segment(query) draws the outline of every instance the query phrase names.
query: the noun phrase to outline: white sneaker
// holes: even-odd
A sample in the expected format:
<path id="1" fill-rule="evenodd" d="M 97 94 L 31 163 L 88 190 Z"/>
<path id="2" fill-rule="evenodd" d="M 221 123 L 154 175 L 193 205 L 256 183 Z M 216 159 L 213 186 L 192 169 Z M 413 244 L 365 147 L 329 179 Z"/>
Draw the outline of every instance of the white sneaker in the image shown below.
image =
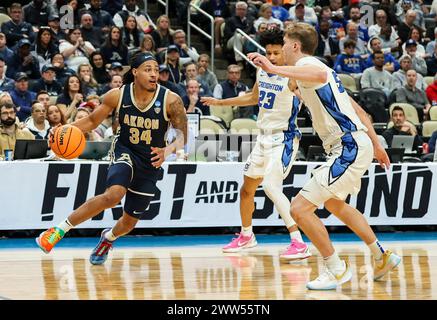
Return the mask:
<path id="1" fill-rule="evenodd" d="M 307 288 L 311 290 L 333 290 L 344 283 L 348 281 L 352 278 L 352 274 L 349 266 L 347 262 L 343 261 L 345 265 L 345 271 L 340 274 L 334 274 L 326 267 L 325 271 L 319 275 L 316 279 L 307 283 Z"/>
<path id="2" fill-rule="evenodd" d="M 386 250 L 383 255 L 381 260 L 379 261 L 374 261 L 374 280 L 377 281 L 381 279 L 386 274 L 398 266 L 402 259 L 399 256 L 392 252 L 388 250 Z"/>

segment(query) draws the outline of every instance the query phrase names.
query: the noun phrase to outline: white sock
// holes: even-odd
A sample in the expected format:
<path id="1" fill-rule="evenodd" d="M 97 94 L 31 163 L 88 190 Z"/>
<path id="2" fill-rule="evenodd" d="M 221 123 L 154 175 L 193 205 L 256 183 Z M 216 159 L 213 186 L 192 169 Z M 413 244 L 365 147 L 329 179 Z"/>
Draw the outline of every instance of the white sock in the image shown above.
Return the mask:
<path id="1" fill-rule="evenodd" d="M 373 256 L 376 260 L 380 260 L 381 259 L 383 254 L 385 251 L 380 244 L 378 240 L 377 240 L 369 245 L 368 246 L 371 251 Z"/>
<path id="2" fill-rule="evenodd" d="M 297 230 L 292 232 L 291 231 L 290 236 L 291 240 L 295 239 L 299 241 L 299 242 L 303 242 L 303 240 L 301 234 L 299 230 Z"/>
<path id="3" fill-rule="evenodd" d="M 71 229 L 74 227 L 69 221 L 67 218 L 66 220 L 65 220 L 58 225 L 57 228 L 58 228 L 64 231 L 64 233 L 66 233 Z"/>
<path id="4" fill-rule="evenodd" d="M 105 238 L 109 241 L 111 241 L 111 242 L 116 240 L 119 237 L 116 237 L 113 233 L 113 229 L 110 230 L 110 231 L 105 234 Z"/>
<path id="5" fill-rule="evenodd" d="M 324 258 L 324 260 L 328 268 L 332 273 L 337 274 L 343 273 L 345 268 L 345 264 L 343 262 L 339 257 L 335 251 L 334 254 L 326 258 Z"/>
<path id="6" fill-rule="evenodd" d="M 242 226 L 241 231 L 244 236 L 251 236 L 253 232 L 252 228 L 252 224 L 251 226 L 247 227 Z"/>

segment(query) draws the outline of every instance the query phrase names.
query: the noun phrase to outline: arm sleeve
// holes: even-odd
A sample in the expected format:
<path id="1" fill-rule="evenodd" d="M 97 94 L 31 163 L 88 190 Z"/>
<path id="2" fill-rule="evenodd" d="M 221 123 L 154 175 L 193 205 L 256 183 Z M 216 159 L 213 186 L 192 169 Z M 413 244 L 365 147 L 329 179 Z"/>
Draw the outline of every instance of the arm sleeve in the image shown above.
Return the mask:
<path id="1" fill-rule="evenodd" d="M 363 73 L 362 77 L 361 78 L 361 87 L 364 88 L 368 88 L 370 87 L 370 83 L 369 72 L 365 72 L 367 71 L 366 69 Z"/>
<path id="2" fill-rule="evenodd" d="M 223 91 L 223 89 L 221 85 L 219 84 L 217 84 L 214 89 L 213 96 L 214 98 L 218 99 L 222 99 Z"/>
<path id="3" fill-rule="evenodd" d="M 407 98 L 406 95 L 404 88 L 401 88 L 396 91 L 396 102 L 402 102 L 400 103 L 407 102 Z"/>

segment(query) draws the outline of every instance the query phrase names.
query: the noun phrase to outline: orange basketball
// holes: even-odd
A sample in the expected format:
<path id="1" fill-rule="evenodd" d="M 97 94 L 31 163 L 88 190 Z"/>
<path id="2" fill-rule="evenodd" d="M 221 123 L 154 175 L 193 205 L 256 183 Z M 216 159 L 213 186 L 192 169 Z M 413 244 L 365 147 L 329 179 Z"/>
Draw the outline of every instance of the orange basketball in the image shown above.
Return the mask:
<path id="1" fill-rule="evenodd" d="M 50 146 L 52 151 L 59 157 L 66 159 L 72 159 L 76 158 L 81 155 L 84 150 L 86 143 L 85 137 L 81 130 L 75 126 L 69 125 L 65 125 L 58 128 L 50 140 Z"/>

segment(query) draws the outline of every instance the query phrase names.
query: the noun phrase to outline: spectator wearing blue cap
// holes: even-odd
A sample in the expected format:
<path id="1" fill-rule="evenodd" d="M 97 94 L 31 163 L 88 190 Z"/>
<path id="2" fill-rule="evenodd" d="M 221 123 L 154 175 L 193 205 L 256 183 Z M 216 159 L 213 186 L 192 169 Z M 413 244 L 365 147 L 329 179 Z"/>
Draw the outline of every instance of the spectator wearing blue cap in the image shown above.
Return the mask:
<path id="1" fill-rule="evenodd" d="M 169 81 L 174 82 L 172 83 L 178 84 L 184 80 L 185 76 L 182 71 L 181 68 L 180 60 L 179 49 L 175 44 L 168 46 L 165 57 L 165 63 L 168 67 L 170 72 L 170 76 Z"/>
<path id="2" fill-rule="evenodd" d="M 413 26 L 410 31 L 408 38 L 408 39 L 402 46 L 403 52 L 405 55 L 406 51 L 406 47 L 407 43 L 412 44 L 415 42 L 417 47 L 416 54 L 417 55 L 425 59 L 427 56 L 425 48 L 421 43 L 422 43 L 422 37 L 421 35 L 423 31 L 419 28 L 415 26 Z"/>
<path id="3" fill-rule="evenodd" d="M 173 83 L 175 82 L 169 81 L 170 73 L 169 67 L 165 64 L 161 64 L 159 67 L 159 74 L 158 83 L 163 86 L 182 97 L 184 97 L 185 93 L 185 89 L 180 85 Z"/>
<path id="4" fill-rule="evenodd" d="M 109 71 L 109 76 L 112 77 L 114 75 L 118 75 L 122 76 L 123 74 L 123 65 L 119 62 L 112 62 L 114 63 L 110 64 Z"/>
<path id="5" fill-rule="evenodd" d="M 29 90 L 29 78 L 27 74 L 23 72 L 17 72 L 14 79 L 15 81 L 15 87 L 9 92 L 14 103 L 17 107 L 17 115 L 20 121 L 24 121 L 28 117 L 30 116 L 31 112 L 31 107 L 32 103 L 36 98 L 36 93 Z"/>
<path id="6" fill-rule="evenodd" d="M 62 87 L 60 83 L 55 80 L 56 75 L 54 66 L 52 64 L 48 64 L 43 66 L 41 74 L 41 78 L 31 86 L 32 91 L 36 92 L 45 91 L 51 96 L 56 96 L 62 94 Z"/>
<path id="7" fill-rule="evenodd" d="M 422 75 L 422 76 L 426 76 L 427 74 L 427 66 L 426 62 L 417 52 L 417 44 L 415 40 L 411 39 L 410 39 L 406 42 L 405 46 L 405 50 L 407 54 L 411 57 L 412 61 L 412 68 Z"/>
<path id="8" fill-rule="evenodd" d="M 11 21 L 4 22 L 1 26 L 1 32 L 6 35 L 7 42 L 9 47 L 11 48 L 15 46 L 19 40 L 24 39 L 28 39 L 32 42 L 34 41 L 35 37 L 32 26 L 30 23 L 23 21 L 21 4 L 15 3 L 11 5 L 9 14 L 11 18 Z"/>
<path id="9" fill-rule="evenodd" d="M 8 65 L 7 74 L 8 77 L 12 77 L 18 72 L 22 72 L 26 73 L 29 78 L 35 80 L 40 78 L 40 70 L 39 63 L 38 59 L 31 54 L 31 42 L 27 39 L 22 39 L 17 43 L 17 48 L 18 54 L 14 56 L 11 60 Z"/>
<path id="10" fill-rule="evenodd" d="M 0 54 L 0 92 L 4 91 L 8 91 L 13 89 L 14 85 L 14 80 L 5 76 L 4 72 L 6 64 L 6 63 L 3 57 Z"/>

